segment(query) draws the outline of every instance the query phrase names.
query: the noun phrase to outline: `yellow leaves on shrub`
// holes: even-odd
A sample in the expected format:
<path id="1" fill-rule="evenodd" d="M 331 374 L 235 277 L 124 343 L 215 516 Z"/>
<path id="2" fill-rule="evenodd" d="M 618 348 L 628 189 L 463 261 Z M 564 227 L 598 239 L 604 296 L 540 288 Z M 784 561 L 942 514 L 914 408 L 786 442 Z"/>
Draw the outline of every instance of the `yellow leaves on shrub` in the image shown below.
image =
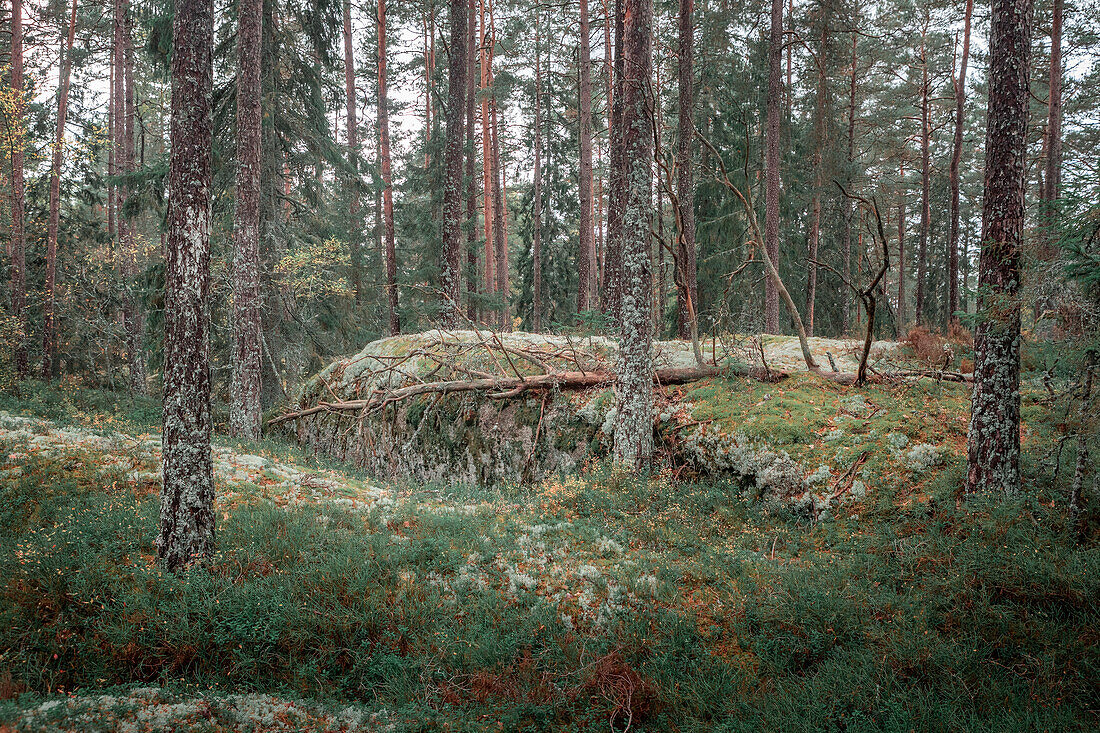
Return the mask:
<path id="1" fill-rule="evenodd" d="M 298 297 L 309 298 L 325 298 L 351 295 L 351 288 L 347 278 L 350 262 L 350 257 L 347 245 L 332 237 L 320 243 L 306 243 L 289 253 L 276 264 L 275 271 L 277 275 Z"/>

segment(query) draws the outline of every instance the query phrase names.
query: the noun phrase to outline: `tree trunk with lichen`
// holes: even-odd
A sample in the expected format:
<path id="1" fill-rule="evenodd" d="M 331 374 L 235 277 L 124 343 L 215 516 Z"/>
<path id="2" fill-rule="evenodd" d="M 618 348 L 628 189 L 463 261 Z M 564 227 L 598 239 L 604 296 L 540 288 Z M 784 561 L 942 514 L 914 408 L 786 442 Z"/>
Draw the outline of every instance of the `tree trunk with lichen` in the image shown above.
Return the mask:
<path id="1" fill-rule="evenodd" d="M 988 120 L 981 248 L 979 268 L 979 319 L 975 334 L 974 389 L 968 439 L 967 490 L 1015 493 L 1020 490 L 1020 314 L 1019 283 L 1021 271 L 1020 245 L 1024 221 L 1025 168 L 1028 119 L 1030 42 L 1032 7 L 1031 0 L 993 0 L 991 21 Z"/>
<path id="2" fill-rule="evenodd" d="M 467 97 L 467 85 L 468 13 L 467 0 L 449 0 L 450 37 L 449 52 L 448 100 L 446 111 L 445 175 L 443 197 L 444 220 L 443 227 L 442 297 L 441 316 L 444 327 L 451 328 L 458 326 L 461 320 L 461 276 L 464 210 L 463 159 L 465 133 L 464 126 Z"/>
<path id="3" fill-rule="evenodd" d="M 208 296 L 210 256 L 212 153 L 212 104 L 213 0 L 177 0 L 173 25 L 173 54 L 171 64 L 171 144 L 168 187 L 169 203 L 166 266 L 163 427 L 163 485 L 161 495 L 160 530 L 156 543 L 159 559 L 168 570 L 181 570 L 212 559 L 215 539 L 214 493 L 211 436 Z"/>
<path id="4" fill-rule="evenodd" d="M 653 403 L 650 301 L 652 285 L 651 272 L 650 223 L 653 131 L 650 120 L 647 96 L 652 63 L 651 46 L 652 0 L 626 0 L 624 33 L 625 73 L 623 84 L 622 146 L 622 177 L 625 206 L 621 224 L 621 255 L 620 350 L 616 379 L 617 413 L 614 437 L 614 456 L 616 463 L 637 468 L 645 467 L 651 459 L 653 450 Z"/>
<path id="5" fill-rule="evenodd" d="M 235 437 L 257 439 L 261 432 L 261 300 L 259 272 L 261 130 L 261 58 L 262 0 L 241 0 L 239 7 L 238 49 L 239 61 L 237 104 L 237 148 L 236 205 L 233 241 L 234 249 L 232 267 L 232 318 L 233 340 L 230 412 L 230 433 Z"/>

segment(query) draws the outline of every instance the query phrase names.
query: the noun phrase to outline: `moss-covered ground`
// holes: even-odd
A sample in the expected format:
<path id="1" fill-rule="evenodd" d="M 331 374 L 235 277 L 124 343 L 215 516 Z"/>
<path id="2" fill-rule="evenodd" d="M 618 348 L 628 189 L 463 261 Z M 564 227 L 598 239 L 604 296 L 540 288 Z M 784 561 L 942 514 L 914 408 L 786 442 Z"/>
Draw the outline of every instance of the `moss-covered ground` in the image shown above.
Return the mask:
<path id="1" fill-rule="evenodd" d="M 701 427 L 770 444 L 848 492 L 827 518 L 757 501 L 741 482 L 695 476 L 689 466 L 668 466 L 644 477 L 591 462 L 577 473 L 525 486 L 382 485 L 275 440 L 240 445 L 220 438 L 218 553 L 210 568 L 175 577 L 160 572 L 152 544 L 157 520 L 156 451 L 140 452 L 156 435 L 156 403 L 85 390 L 24 385 L 22 397 L 0 399 L 7 420 L 0 465 L 0 730 L 459 730 L 824 731 L 1094 730 L 1100 723 L 1100 522 L 1091 508 L 1077 534 L 1065 522 L 1065 470 L 1056 483 L 1046 458 L 1062 429 L 1037 392 L 1025 398 L 1025 495 L 1012 499 L 961 495 L 967 390 L 930 381 L 855 391 L 799 375 L 774 386 L 743 380 L 714 380 L 677 389 L 668 405 L 681 432 Z M 849 495 L 856 479 L 867 485 L 863 495 Z"/>

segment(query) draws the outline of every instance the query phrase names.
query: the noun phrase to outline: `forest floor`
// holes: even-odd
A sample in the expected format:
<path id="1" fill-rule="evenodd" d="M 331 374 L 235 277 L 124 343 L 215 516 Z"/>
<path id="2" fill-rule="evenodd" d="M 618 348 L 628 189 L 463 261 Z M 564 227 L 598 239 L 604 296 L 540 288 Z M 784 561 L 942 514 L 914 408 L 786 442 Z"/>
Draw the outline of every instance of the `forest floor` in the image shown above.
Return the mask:
<path id="1" fill-rule="evenodd" d="M 495 487 L 379 484 L 349 466 L 332 464 L 277 440 L 243 444 L 216 437 L 218 552 L 210 568 L 181 576 L 163 575 L 155 561 L 160 455 L 156 402 L 80 388 L 26 384 L 20 398 L 0 398 L 0 730 L 49 731 L 655 730 L 1091 730 L 1100 725 L 1100 543 L 1093 513 L 1079 541 L 1064 522 L 1064 481 L 1052 482 L 1043 460 L 1059 428 L 1034 395 L 1025 399 L 1027 495 L 1011 501 L 960 497 L 966 388 L 926 381 L 863 391 L 860 406 L 836 386 L 805 374 L 780 385 L 718 379 L 683 388 L 723 421 L 759 417 L 755 430 L 785 431 L 782 443 L 808 456 L 842 455 L 838 440 L 853 439 L 827 479 L 840 482 L 849 466 L 869 469 L 868 487 L 825 517 L 763 504 L 738 480 L 683 481 L 670 469 L 643 478 L 599 463 L 535 485 Z M 891 436 L 879 451 L 867 456 L 867 435 Z M 927 445 L 936 458 L 909 455 L 910 445 Z"/>

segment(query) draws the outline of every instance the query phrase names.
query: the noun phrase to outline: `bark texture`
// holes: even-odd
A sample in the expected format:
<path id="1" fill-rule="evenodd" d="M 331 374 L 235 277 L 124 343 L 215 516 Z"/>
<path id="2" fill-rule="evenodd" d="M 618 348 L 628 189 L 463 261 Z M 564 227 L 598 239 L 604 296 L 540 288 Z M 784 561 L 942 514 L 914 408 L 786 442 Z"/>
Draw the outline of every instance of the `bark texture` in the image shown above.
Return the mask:
<path id="1" fill-rule="evenodd" d="M 446 112 L 446 132 L 444 198 L 442 285 L 441 321 L 448 328 L 456 327 L 461 320 L 461 275 L 464 209 L 463 162 L 467 89 L 468 9 L 466 0 L 449 0 L 450 37 L 449 52 L 448 100 Z"/>
<path id="2" fill-rule="evenodd" d="M 177 0 L 173 25 L 173 53 L 171 65 L 171 103 L 168 234 L 166 260 L 163 449 L 163 485 L 161 499 L 160 531 L 156 544 L 160 561 L 170 570 L 180 570 L 212 558 L 215 538 L 214 491 L 211 444 L 208 289 L 209 284 L 211 209 L 213 0 Z"/>
<path id="3" fill-rule="evenodd" d="M 261 431 L 261 300 L 259 270 L 261 131 L 261 70 L 262 0 L 241 0 L 238 7 L 239 27 L 237 36 L 239 60 L 237 100 L 237 148 L 236 201 L 232 279 L 232 318 L 233 340 L 230 412 L 230 431 L 235 437 L 257 439 Z"/>
<path id="4" fill-rule="evenodd" d="M 645 467 L 651 459 L 653 450 L 653 412 L 651 306 L 652 287 L 650 229 L 653 130 L 649 112 L 648 85 L 652 70 L 651 29 L 652 23 L 652 0 L 626 0 L 624 29 L 625 75 L 623 81 L 622 156 L 625 208 L 621 224 L 621 273 L 622 281 L 619 361 L 616 378 L 617 414 L 614 435 L 614 458 L 617 463 L 638 468 Z"/>
<path id="5" fill-rule="evenodd" d="M 1020 355 L 1020 245 L 1024 220 L 1025 168 L 1028 118 L 1030 46 L 1032 6 L 1031 0 L 993 0 L 991 17 L 988 120 L 981 248 L 979 271 L 979 320 L 975 333 L 975 360 L 971 418 L 968 436 L 968 491 L 1020 491 L 1020 404 L 1019 381 Z"/>
<path id="6" fill-rule="evenodd" d="M 780 154 L 780 106 L 783 94 L 781 77 L 782 73 L 783 25 L 783 0 L 772 0 L 770 20 L 768 94 L 766 105 L 765 204 L 765 254 L 771 261 L 774 267 L 778 268 L 779 240 Z M 771 334 L 779 333 L 779 293 L 771 277 L 765 279 L 765 315 L 764 332 Z"/>

